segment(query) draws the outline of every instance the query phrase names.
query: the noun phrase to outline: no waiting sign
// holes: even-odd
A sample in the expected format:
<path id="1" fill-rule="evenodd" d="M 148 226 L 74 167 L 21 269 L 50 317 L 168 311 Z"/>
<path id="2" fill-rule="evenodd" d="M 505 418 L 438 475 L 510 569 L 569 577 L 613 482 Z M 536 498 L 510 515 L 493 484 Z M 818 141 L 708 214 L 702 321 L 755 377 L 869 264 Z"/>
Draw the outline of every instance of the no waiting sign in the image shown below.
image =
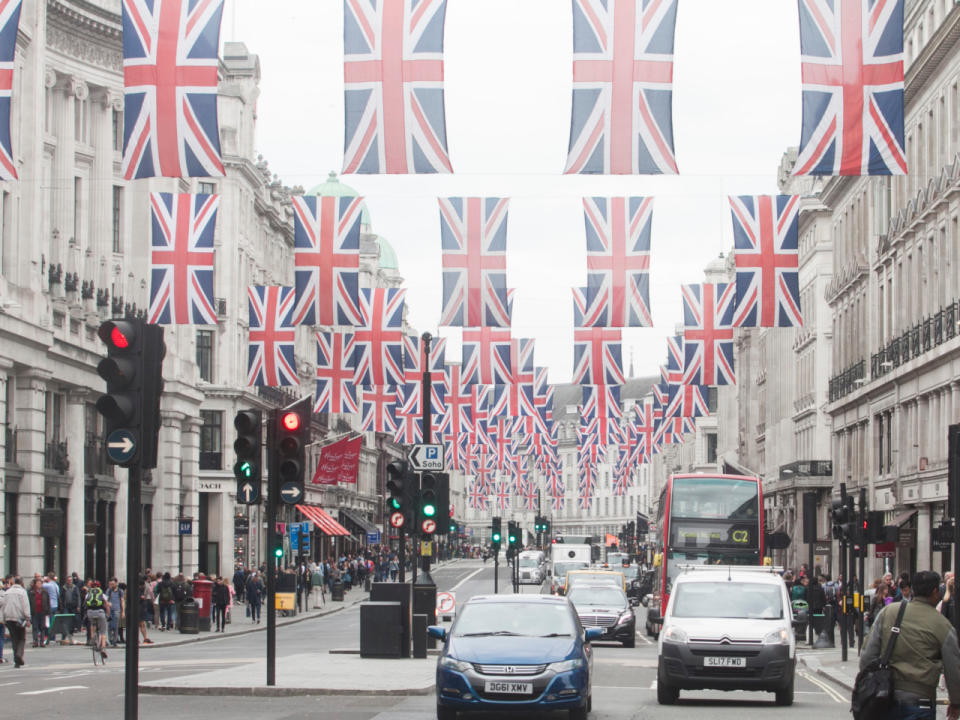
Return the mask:
<path id="1" fill-rule="evenodd" d="M 437 592 L 436 597 L 436 609 L 438 614 L 453 614 L 455 607 L 455 593 L 451 592 Z"/>

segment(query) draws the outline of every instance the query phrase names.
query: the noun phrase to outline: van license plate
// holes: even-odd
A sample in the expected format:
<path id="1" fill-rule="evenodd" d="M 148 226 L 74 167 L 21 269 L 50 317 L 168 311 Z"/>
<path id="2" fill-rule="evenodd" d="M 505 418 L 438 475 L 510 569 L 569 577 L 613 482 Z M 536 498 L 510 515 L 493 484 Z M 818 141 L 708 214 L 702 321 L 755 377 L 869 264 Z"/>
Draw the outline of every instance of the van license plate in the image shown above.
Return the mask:
<path id="1" fill-rule="evenodd" d="M 508 681 L 485 681 L 485 693 L 508 694 L 516 694 L 529 695 L 533 694 L 533 683 L 516 682 Z"/>
<path id="2" fill-rule="evenodd" d="M 744 657 L 706 656 L 708 657 L 704 657 L 704 666 L 709 667 L 746 667 L 746 658 Z"/>

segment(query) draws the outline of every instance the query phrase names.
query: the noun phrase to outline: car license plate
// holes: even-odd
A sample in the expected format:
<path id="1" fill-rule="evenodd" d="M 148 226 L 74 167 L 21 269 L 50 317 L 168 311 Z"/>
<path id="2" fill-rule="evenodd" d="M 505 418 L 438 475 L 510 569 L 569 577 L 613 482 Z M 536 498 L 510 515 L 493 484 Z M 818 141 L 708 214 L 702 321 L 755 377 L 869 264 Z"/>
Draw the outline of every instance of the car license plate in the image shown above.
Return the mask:
<path id="1" fill-rule="evenodd" d="M 533 692 L 533 683 L 525 682 L 503 681 L 491 681 L 489 680 L 485 682 L 485 692 L 489 693 L 504 694 L 514 694 L 531 695 Z"/>
<path id="2" fill-rule="evenodd" d="M 746 667 L 746 658 L 744 657 L 706 656 L 708 657 L 704 657 L 704 666 L 709 667 Z"/>

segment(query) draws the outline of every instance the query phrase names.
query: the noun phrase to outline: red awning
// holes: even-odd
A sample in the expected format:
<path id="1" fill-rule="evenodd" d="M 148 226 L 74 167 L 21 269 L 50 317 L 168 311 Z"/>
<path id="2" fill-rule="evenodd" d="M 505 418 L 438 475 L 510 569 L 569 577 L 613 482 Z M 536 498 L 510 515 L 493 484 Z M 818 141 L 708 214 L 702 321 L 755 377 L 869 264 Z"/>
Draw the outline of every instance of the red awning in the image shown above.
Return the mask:
<path id="1" fill-rule="evenodd" d="M 312 505 L 296 505 L 295 507 L 317 527 L 320 531 L 329 536 L 346 536 L 350 535 L 349 531 L 345 529 L 342 525 L 320 507 Z"/>

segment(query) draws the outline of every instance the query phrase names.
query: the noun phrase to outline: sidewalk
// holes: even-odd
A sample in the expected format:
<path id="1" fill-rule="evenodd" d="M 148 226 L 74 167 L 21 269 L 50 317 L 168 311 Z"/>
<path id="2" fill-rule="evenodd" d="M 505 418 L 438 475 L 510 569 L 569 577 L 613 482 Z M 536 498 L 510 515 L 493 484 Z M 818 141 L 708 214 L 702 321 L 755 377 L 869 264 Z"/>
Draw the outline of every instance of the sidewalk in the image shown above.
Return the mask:
<path id="1" fill-rule="evenodd" d="M 852 692 L 856 675 L 859 668 L 859 658 L 855 648 L 848 654 L 848 662 L 841 661 L 841 650 L 839 646 L 831 649 L 804 649 L 798 646 L 797 653 L 798 662 L 803 665 L 811 672 L 832 681 L 847 691 Z"/>

